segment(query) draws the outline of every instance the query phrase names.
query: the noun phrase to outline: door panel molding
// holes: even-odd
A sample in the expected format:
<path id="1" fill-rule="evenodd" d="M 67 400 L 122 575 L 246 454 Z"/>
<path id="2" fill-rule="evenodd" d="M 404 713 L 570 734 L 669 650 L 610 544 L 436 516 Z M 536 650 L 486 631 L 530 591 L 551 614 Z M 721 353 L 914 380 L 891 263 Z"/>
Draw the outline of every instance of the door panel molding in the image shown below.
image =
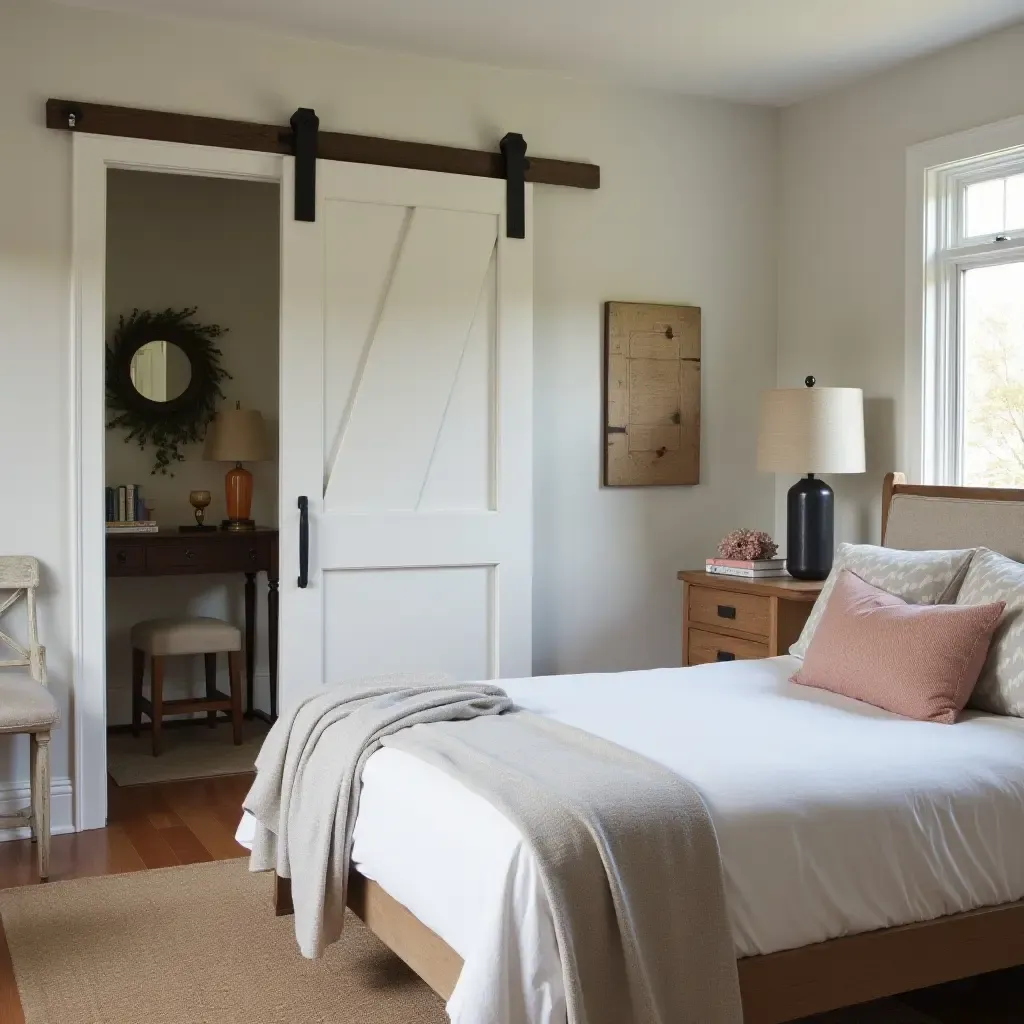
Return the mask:
<path id="1" fill-rule="evenodd" d="M 476 313 L 496 239 L 497 218 L 484 214 L 417 207 L 413 214 L 360 375 L 350 390 L 349 414 L 325 492 L 326 511 L 389 511 L 416 508 Z M 325 388 L 340 383 L 326 380 Z M 328 321 L 332 303 L 328 300 Z"/>

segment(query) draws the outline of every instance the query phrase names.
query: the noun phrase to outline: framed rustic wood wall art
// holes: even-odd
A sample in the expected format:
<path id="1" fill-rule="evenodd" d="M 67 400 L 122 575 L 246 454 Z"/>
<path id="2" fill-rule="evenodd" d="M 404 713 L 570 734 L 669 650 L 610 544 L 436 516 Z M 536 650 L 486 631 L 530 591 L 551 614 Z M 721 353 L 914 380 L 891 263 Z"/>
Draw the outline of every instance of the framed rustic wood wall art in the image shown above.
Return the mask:
<path id="1" fill-rule="evenodd" d="M 700 463 L 701 357 L 701 310 L 697 306 L 610 302 L 605 303 L 605 434 L 603 483 L 607 486 L 693 485 L 699 482 Z"/>

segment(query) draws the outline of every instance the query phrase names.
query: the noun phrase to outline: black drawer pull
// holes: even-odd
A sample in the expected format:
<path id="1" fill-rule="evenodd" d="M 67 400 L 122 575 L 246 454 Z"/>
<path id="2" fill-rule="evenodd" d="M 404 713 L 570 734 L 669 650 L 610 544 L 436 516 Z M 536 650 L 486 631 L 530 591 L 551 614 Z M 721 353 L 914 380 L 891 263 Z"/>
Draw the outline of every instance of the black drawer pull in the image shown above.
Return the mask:
<path id="1" fill-rule="evenodd" d="M 735 607 L 722 605 L 717 605 L 717 613 L 720 618 L 732 619 L 736 619 L 736 611 Z"/>
<path id="2" fill-rule="evenodd" d="M 734 653 L 726 651 L 718 650 L 716 653 L 716 661 L 721 662 L 726 662 L 735 660 L 736 656 Z"/>
<path id="3" fill-rule="evenodd" d="M 184 553 L 186 560 L 192 561 L 195 557 L 195 552 L 190 549 L 186 549 Z"/>
<path id="4" fill-rule="evenodd" d="M 116 559 L 117 563 L 122 565 L 126 564 L 128 560 L 128 556 L 127 552 L 123 550 L 119 550 L 116 554 Z"/>

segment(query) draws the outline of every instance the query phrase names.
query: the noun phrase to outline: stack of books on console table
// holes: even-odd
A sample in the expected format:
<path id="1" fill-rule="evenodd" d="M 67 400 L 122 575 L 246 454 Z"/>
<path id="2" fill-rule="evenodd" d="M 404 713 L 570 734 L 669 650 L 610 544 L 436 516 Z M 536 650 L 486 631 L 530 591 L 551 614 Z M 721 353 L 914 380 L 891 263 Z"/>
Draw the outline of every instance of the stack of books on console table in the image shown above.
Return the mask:
<path id="1" fill-rule="evenodd" d="M 157 533 L 159 529 L 157 521 L 143 520 L 141 521 L 126 521 L 122 522 L 114 521 L 108 521 L 106 524 L 106 530 L 107 534 L 124 534 Z"/>
<path id="2" fill-rule="evenodd" d="M 130 484 L 118 486 L 108 486 L 105 490 L 106 516 L 106 530 L 108 534 L 141 533 L 158 533 L 157 522 L 147 518 L 148 510 L 142 498 L 139 485 Z"/>
<path id="3" fill-rule="evenodd" d="M 716 557 L 706 559 L 706 571 L 710 574 L 756 579 L 773 578 L 785 578 L 789 575 L 785 567 L 785 559 L 749 560 L 729 559 Z"/>

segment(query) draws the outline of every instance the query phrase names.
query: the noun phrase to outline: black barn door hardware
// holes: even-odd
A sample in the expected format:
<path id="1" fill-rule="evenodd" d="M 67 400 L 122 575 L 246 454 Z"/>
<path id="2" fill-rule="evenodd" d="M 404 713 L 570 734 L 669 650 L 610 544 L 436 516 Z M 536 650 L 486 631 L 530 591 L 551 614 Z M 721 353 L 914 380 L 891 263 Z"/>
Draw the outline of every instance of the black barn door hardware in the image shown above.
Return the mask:
<path id="1" fill-rule="evenodd" d="M 299 573 L 297 583 L 299 588 L 306 588 L 308 584 L 309 538 L 308 496 L 300 496 L 297 503 L 300 514 L 299 533 Z"/>
<path id="2" fill-rule="evenodd" d="M 298 221 L 314 222 L 316 218 L 316 166 L 318 147 L 319 119 L 312 108 L 298 108 L 290 119 L 293 152 L 295 159 L 295 175 L 294 218 Z"/>
<path id="3" fill-rule="evenodd" d="M 46 101 L 46 127 L 56 130 L 172 142 L 295 156 L 295 132 L 289 127 L 51 98 Z M 484 151 L 334 132 L 317 131 L 315 152 L 318 159 L 428 170 L 473 176 L 506 179 L 508 159 L 504 151 Z M 525 182 L 588 189 L 600 188 L 600 168 L 594 164 L 537 157 L 525 160 L 525 141 L 522 145 Z"/>
<path id="4" fill-rule="evenodd" d="M 506 235 L 510 238 L 525 238 L 525 176 L 531 162 L 525 157 L 527 145 L 523 136 L 517 133 L 507 133 L 500 142 L 500 150 L 504 160 L 507 196 L 506 203 Z"/>

